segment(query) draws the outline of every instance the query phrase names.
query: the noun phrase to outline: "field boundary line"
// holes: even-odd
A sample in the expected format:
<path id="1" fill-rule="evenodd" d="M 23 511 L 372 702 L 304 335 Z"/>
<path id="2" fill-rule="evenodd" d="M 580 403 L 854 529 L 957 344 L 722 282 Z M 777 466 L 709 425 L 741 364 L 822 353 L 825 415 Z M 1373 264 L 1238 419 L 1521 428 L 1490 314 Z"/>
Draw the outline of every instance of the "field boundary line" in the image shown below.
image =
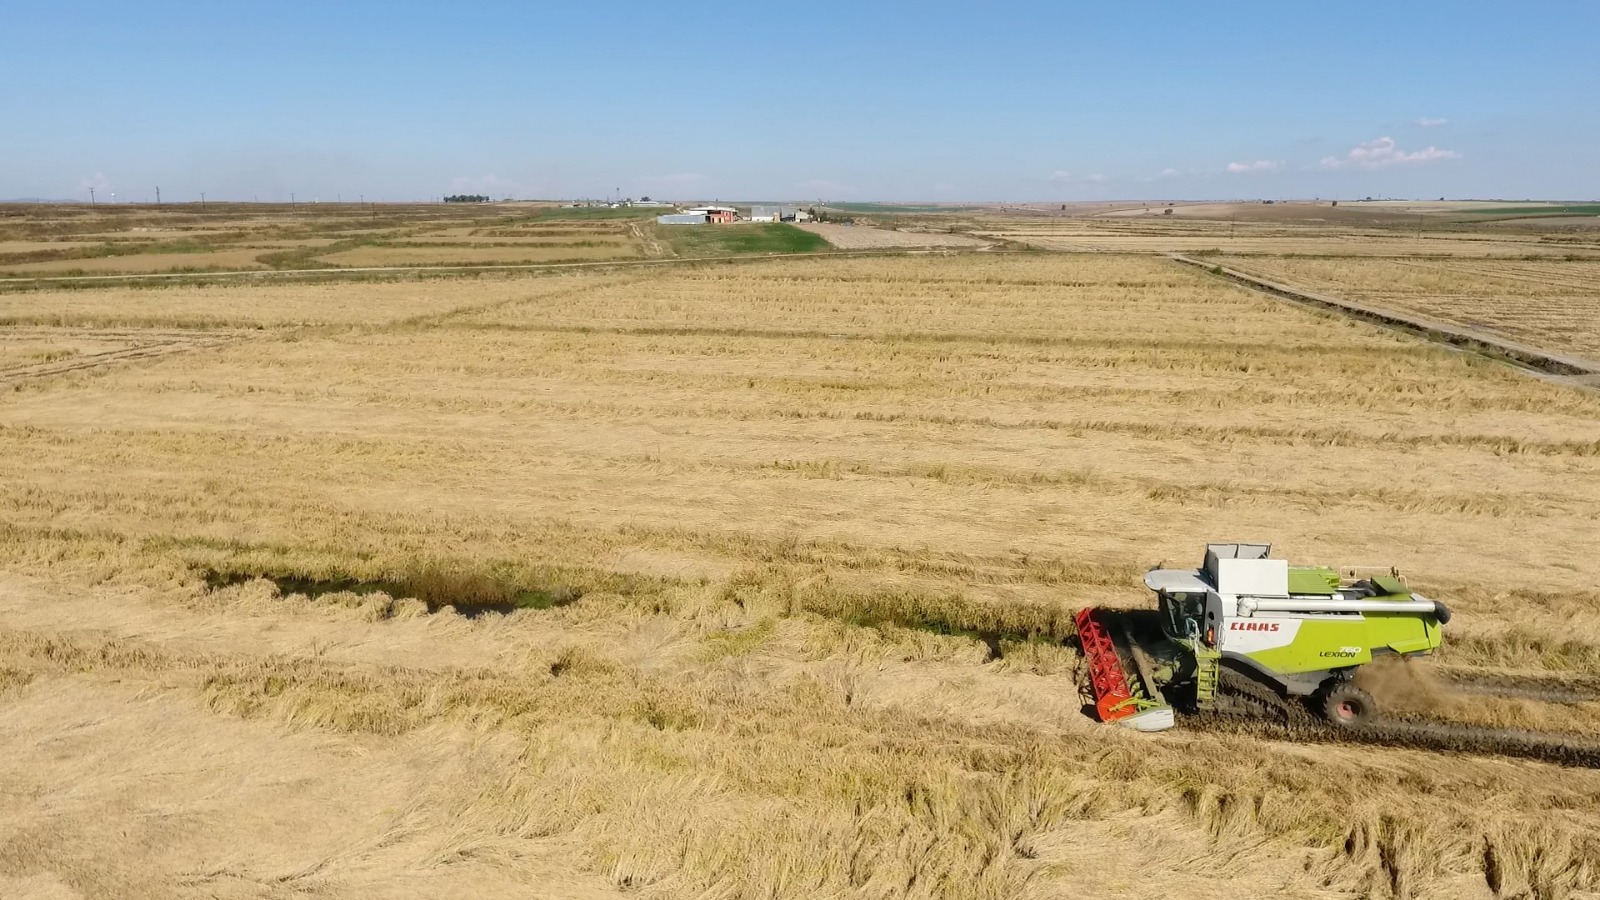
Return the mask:
<path id="1" fill-rule="evenodd" d="M 1484 332 L 1416 315 L 1368 305 L 1279 283 L 1236 269 L 1170 252 L 1168 258 L 1264 293 L 1369 321 L 1454 347 L 1474 352 L 1547 375 L 1559 376 L 1563 382 L 1585 387 L 1600 388 L 1600 362 L 1544 350 Z"/>
<path id="2" fill-rule="evenodd" d="M 943 247 L 939 248 L 883 248 L 796 253 L 773 253 L 769 254 L 559 263 L 494 264 L 480 265 L 396 266 L 223 271 L 61 276 L 9 276 L 0 278 L 0 285 L 113 284 L 125 282 L 221 279 L 266 279 L 278 277 L 311 276 L 322 278 L 335 278 L 348 275 L 447 273 L 452 274 L 473 274 L 481 272 L 543 270 L 637 268 L 680 265 L 745 263 L 781 259 L 866 258 L 888 256 L 949 255 L 973 253 L 1024 253 L 1033 251 Z"/>

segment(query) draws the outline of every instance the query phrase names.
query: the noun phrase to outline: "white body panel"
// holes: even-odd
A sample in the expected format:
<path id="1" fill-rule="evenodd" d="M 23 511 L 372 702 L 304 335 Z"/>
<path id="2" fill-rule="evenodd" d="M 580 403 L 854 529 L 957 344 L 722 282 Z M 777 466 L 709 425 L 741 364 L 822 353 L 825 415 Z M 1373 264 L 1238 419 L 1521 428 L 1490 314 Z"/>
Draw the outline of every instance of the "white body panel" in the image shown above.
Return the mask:
<path id="1" fill-rule="evenodd" d="M 1146 732 L 1164 731 L 1175 726 L 1174 710 L 1169 706 L 1161 706 L 1145 710 L 1132 716 L 1118 720 L 1118 724 L 1137 731 Z"/>
<path id="2" fill-rule="evenodd" d="M 1202 573 L 1197 570 L 1153 569 L 1145 574 L 1144 583 L 1150 590 L 1158 592 L 1204 594 L 1211 590 L 1212 585 L 1202 577 Z"/>
<path id="3" fill-rule="evenodd" d="M 1262 559 L 1218 559 L 1216 563 L 1216 589 L 1219 593 L 1239 595 L 1243 594 L 1288 597 L 1288 562 L 1284 560 Z"/>

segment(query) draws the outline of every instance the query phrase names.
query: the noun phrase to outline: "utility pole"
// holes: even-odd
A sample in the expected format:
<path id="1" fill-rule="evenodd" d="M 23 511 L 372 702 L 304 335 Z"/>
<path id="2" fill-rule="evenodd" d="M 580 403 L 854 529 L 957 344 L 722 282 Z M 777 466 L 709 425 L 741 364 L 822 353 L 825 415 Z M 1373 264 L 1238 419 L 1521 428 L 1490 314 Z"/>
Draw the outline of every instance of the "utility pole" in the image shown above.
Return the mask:
<path id="1" fill-rule="evenodd" d="M 206 195 L 205 191 L 200 193 L 202 204 L 202 208 L 205 209 L 205 201 Z"/>
<path id="2" fill-rule="evenodd" d="M 95 205 L 95 188 L 91 186 L 88 189 L 91 196 L 91 205 Z"/>
<path id="3" fill-rule="evenodd" d="M 156 201 L 157 205 L 161 205 L 161 200 L 160 189 L 158 185 L 155 189 L 156 197 Z"/>
<path id="4" fill-rule="evenodd" d="M 293 192 L 291 192 L 291 206 L 295 205 L 295 196 Z"/>

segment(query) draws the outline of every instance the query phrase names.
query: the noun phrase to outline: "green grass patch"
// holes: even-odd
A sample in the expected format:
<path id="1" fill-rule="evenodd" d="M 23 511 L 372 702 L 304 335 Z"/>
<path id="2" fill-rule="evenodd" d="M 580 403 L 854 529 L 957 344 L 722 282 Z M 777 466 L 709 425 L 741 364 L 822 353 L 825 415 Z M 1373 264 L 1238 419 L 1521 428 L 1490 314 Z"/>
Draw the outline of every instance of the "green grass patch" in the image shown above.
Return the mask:
<path id="1" fill-rule="evenodd" d="M 1479 208 L 1463 210 L 1465 214 L 1481 216 L 1513 216 L 1526 217 L 1549 216 L 1600 216 L 1600 203 L 1581 203 L 1579 204 L 1549 204 Z"/>
<path id="2" fill-rule="evenodd" d="M 750 224 L 661 226 L 656 232 L 681 256 L 697 256 L 774 253 L 801 253 L 828 250 L 831 245 L 819 235 L 782 223 L 756 223 Z"/>

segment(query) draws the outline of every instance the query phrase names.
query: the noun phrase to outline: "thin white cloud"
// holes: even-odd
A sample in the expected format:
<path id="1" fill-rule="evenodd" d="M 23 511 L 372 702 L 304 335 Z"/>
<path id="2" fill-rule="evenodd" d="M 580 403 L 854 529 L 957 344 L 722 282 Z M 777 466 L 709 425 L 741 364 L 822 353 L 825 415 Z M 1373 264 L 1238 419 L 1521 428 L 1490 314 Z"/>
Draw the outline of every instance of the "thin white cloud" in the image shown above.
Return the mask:
<path id="1" fill-rule="evenodd" d="M 1448 123 L 1449 120 L 1445 118 L 1432 118 L 1424 117 L 1415 120 L 1414 124 L 1420 127 L 1427 128 L 1442 126 Z"/>
<path id="2" fill-rule="evenodd" d="M 1280 169 L 1282 165 L 1281 161 L 1258 160 L 1251 162 L 1231 162 L 1226 166 L 1226 171 L 1233 174 L 1242 174 L 1274 172 Z"/>
<path id="3" fill-rule="evenodd" d="M 98 192 L 107 192 L 110 187 L 110 183 L 106 176 L 99 171 L 90 176 L 84 176 L 80 178 L 78 189 L 79 193 L 87 193 L 91 187 Z"/>
<path id="4" fill-rule="evenodd" d="M 1057 184 L 1105 184 L 1110 180 L 1106 175 L 1097 173 L 1086 176 L 1075 176 L 1065 170 L 1057 170 L 1045 179 L 1046 181 Z"/>
<path id="5" fill-rule="evenodd" d="M 1454 151 L 1441 149 L 1434 146 L 1408 153 L 1400 149 L 1391 137 L 1385 136 L 1353 147 L 1344 157 L 1325 156 L 1316 167 L 1325 170 L 1336 170 L 1353 167 L 1367 169 L 1387 168 L 1391 166 L 1424 164 L 1459 158 L 1460 154 Z"/>
<path id="6" fill-rule="evenodd" d="M 1178 177 L 1184 174 L 1177 168 L 1165 168 L 1155 175 L 1138 176 L 1134 180 L 1140 183 L 1150 183 Z"/>

